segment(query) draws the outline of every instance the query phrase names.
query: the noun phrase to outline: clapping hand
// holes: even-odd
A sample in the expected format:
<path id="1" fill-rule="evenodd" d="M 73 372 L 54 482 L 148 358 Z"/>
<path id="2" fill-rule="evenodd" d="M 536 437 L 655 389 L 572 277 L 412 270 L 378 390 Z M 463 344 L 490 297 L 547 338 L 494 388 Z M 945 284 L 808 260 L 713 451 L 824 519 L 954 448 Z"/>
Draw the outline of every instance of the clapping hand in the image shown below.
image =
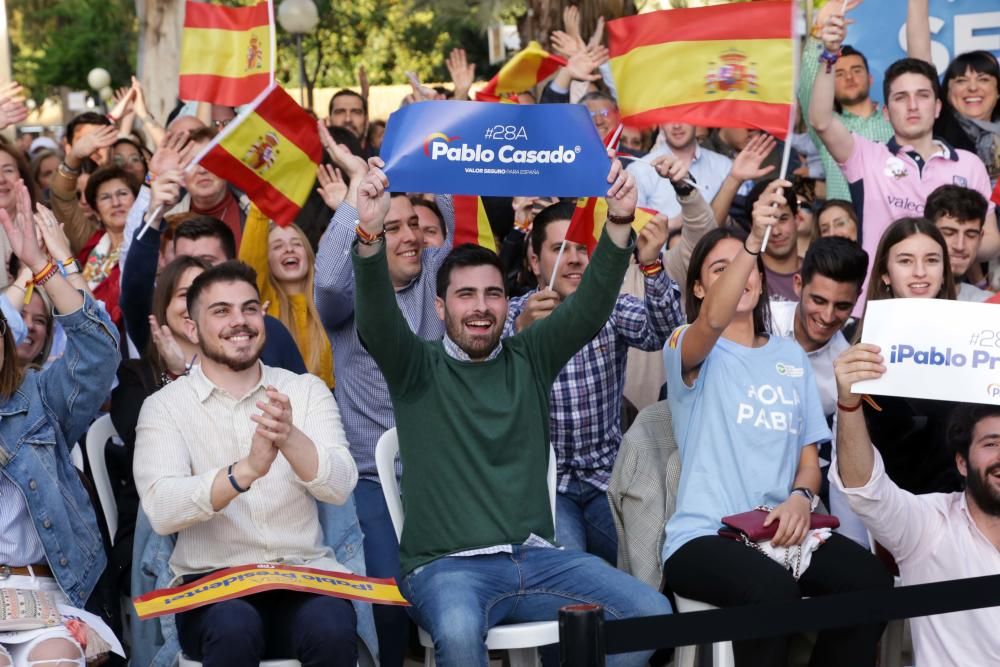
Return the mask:
<path id="1" fill-rule="evenodd" d="M 0 223 L 6 233 L 12 251 L 23 264 L 27 266 L 36 274 L 46 266 L 47 259 L 39 244 L 34 223 L 30 195 L 22 180 L 18 179 L 14 184 L 15 194 L 15 214 L 12 219 L 5 209 L 0 209 Z"/>
<path id="2" fill-rule="evenodd" d="M 59 264 L 73 257 L 69 241 L 64 232 L 63 225 L 59 223 L 51 210 L 41 204 L 36 204 L 37 211 L 34 215 L 34 221 L 42 241 L 50 257 Z"/>
<path id="3" fill-rule="evenodd" d="M 272 442 L 276 448 L 281 449 L 295 429 L 292 416 L 292 409 L 288 396 L 281 393 L 273 386 L 267 386 L 266 391 L 268 402 L 258 401 L 255 406 L 263 412 L 259 415 L 251 415 L 251 420 L 258 424 L 255 434 Z"/>
<path id="4" fill-rule="evenodd" d="M 26 105 L 22 87 L 16 81 L 12 81 L 0 86 L 0 130 L 26 119 L 28 115 L 29 111 Z"/>
<path id="5" fill-rule="evenodd" d="M 152 340 L 166 369 L 171 373 L 178 376 L 184 374 L 187 369 L 184 354 L 171 329 L 165 324 L 160 324 L 155 315 L 151 314 L 148 319 L 150 326 Z"/>

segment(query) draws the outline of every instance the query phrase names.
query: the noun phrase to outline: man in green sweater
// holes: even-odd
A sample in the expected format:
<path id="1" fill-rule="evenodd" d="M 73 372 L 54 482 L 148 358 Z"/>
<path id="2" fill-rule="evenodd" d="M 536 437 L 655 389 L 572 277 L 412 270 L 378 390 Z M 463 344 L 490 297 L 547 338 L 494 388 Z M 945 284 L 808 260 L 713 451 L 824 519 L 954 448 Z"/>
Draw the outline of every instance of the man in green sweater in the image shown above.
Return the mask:
<path id="1" fill-rule="evenodd" d="M 359 335 L 384 374 L 393 402 L 402 459 L 405 523 L 400 544 L 401 587 L 417 623 L 432 635 L 439 667 L 488 665 L 485 637 L 490 627 L 504 623 L 556 620 L 561 606 L 577 603 L 601 603 L 609 617 L 618 618 L 670 613 L 670 603 L 661 594 L 591 554 L 556 548 L 546 477 L 549 454 L 549 394 L 560 369 L 608 322 L 632 251 L 631 225 L 637 200 L 634 182 L 614 159 L 608 178 L 608 222 L 578 291 L 548 317 L 517 335 L 500 341 L 508 307 L 501 264 L 494 252 L 470 244 L 453 249 L 437 273 L 437 310 L 447 329 L 443 341 L 424 341 L 413 334 L 397 306 L 387 269 L 382 229 L 389 202 L 388 181 L 376 158 L 360 189 L 358 239 L 353 256 L 356 290 L 356 319 Z M 650 653 L 611 656 L 609 665 L 645 665 Z"/>

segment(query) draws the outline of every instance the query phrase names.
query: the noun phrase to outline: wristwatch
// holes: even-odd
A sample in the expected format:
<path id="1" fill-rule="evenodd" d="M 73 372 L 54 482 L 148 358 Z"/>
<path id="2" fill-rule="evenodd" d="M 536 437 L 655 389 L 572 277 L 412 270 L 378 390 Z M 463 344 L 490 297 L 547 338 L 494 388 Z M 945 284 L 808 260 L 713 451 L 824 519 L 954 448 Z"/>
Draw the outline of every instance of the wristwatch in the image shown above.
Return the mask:
<path id="1" fill-rule="evenodd" d="M 797 494 L 806 498 L 810 502 L 810 511 L 815 511 L 819 503 L 819 497 L 806 487 L 796 487 L 791 490 L 791 494 Z"/>

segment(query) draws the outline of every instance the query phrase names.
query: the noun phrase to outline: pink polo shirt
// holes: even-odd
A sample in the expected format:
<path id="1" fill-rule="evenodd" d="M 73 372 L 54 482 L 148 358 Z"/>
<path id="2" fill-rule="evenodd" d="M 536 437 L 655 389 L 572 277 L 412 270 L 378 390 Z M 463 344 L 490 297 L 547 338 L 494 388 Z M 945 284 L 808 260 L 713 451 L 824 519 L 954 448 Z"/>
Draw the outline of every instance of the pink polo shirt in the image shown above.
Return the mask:
<path id="1" fill-rule="evenodd" d="M 885 473 L 881 456 L 876 449 L 874 469 L 867 485 L 856 488 L 845 488 L 840 477 L 835 456 L 829 472 L 830 482 L 844 493 L 852 510 L 857 514 L 876 540 L 892 553 L 898 565 L 903 585 L 909 585 L 1000 574 L 1000 552 L 978 528 L 970 515 L 964 492 L 915 495 L 900 489 Z M 916 667 L 965 667 L 1000 664 L 1000 607 L 987 608 L 911 619 Z"/>
<path id="2" fill-rule="evenodd" d="M 941 140 L 934 140 L 941 150 L 920 166 L 911 145 L 900 146 L 894 137 L 882 144 L 853 133 L 854 147 L 848 161 L 839 164 L 849 185 L 861 222 L 861 242 L 872 263 L 882 235 L 892 222 L 903 217 L 918 217 L 923 215 L 926 198 L 940 185 L 952 184 L 977 190 L 989 201 L 991 193 L 991 185 L 985 166 L 975 154 L 951 147 Z M 860 316 L 863 310 L 868 281 L 866 277 L 861 297 L 855 306 L 854 316 Z M 992 201 L 988 210 L 995 210 Z"/>

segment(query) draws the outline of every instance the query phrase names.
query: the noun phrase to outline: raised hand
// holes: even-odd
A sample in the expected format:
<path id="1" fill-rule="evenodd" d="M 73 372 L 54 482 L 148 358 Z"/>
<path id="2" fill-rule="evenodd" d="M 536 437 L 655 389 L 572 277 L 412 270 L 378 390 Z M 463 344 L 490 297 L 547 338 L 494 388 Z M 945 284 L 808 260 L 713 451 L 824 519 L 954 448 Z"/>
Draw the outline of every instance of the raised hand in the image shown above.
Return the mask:
<path id="1" fill-rule="evenodd" d="M 755 180 L 770 174 L 775 168 L 774 164 L 763 168 L 761 165 L 774 149 L 777 143 L 775 138 L 767 134 L 759 133 L 750 139 L 734 160 L 731 169 L 730 175 L 740 181 Z"/>
<path id="2" fill-rule="evenodd" d="M 579 36 L 575 36 L 563 31 L 555 30 L 550 37 L 550 42 L 553 50 L 568 59 L 586 50 L 587 46 Z"/>
<path id="3" fill-rule="evenodd" d="M 333 210 L 337 209 L 347 196 L 349 189 L 347 183 L 344 182 L 339 169 L 326 164 L 319 164 L 317 171 L 317 178 L 319 185 L 317 192 L 329 208 Z"/>
<path id="4" fill-rule="evenodd" d="M 779 207 L 787 204 L 783 189 L 792 187 L 791 183 L 782 179 L 774 179 L 766 188 L 752 208 L 752 228 L 750 236 L 747 240 L 746 247 L 752 252 L 758 252 L 768 229 L 776 223 L 780 214 Z"/>
<path id="5" fill-rule="evenodd" d="M 682 183 L 688 176 L 689 164 L 686 160 L 671 154 L 664 154 L 652 160 L 650 164 L 654 167 L 660 177 L 668 179 L 673 183 Z"/>
<path id="6" fill-rule="evenodd" d="M 150 117 L 144 96 L 144 91 L 138 79 L 133 75 L 131 78 L 132 89 L 134 92 L 133 102 L 134 110 L 139 118 L 146 122 Z"/>
<path id="7" fill-rule="evenodd" d="M 603 16 L 599 16 L 593 33 L 587 43 L 588 48 L 602 45 L 605 24 L 605 20 Z"/>
<path id="8" fill-rule="evenodd" d="M 152 340 L 166 369 L 171 373 L 178 376 L 183 374 L 187 371 L 185 356 L 172 331 L 166 324 L 160 324 L 155 315 L 150 314 L 148 319 L 150 326 Z"/>
<path id="9" fill-rule="evenodd" d="M 70 154 L 75 158 L 80 161 L 88 158 L 96 152 L 102 149 L 108 148 L 118 139 L 118 130 L 113 124 L 96 128 L 75 140 L 71 147 Z"/>
<path id="10" fill-rule="evenodd" d="M 64 232 L 63 225 L 58 222 L 51 210 L 41 204 L 36 204 L 37 211 L 34 215 L 35 226 L 50 257 L 60 264 L 73 256 L 69 241 Z"/>
<path id="11" fill-rule="evenodd" d="M 115 103 L 108 113 L 108 116 L 115 122 L 121 121 L 123 117 L 134 111 L 134 107 L 136 91 L 134 87 L 121 87 L 114 93 L 113 98 Z"/>
<path id="12" fill-rule="evenodd" d="M 335 142 L 327 128 L 322 121 L 317 121 L 317 127 L 322 145 L 333 162 L 347 177 L 349 181 L 361 178 L 368 172 L 368 166 L 364 159 L 353 154 L 347 146 Z"/>
<path id="13" fill-rule="evenodd" d="M 170 169 L 157 175 L 151 183 L 150 203 L 147 210 L 154 211 L 161 207 L 165 210 L 173 207 L 180 201 L 183 178 L 183 173 L 178 169 Z"/>
<path id="14" fill-rule="evenodd" d="M 610 185 L 606 198 L 608 209 L 608 214 L 617 217 L 626 217 L 634 214 L 637 204 L 637 189 L 632 175 L 624 170 L 620 161 L 616 158 L 614 149 L 608 149 L 608 156 L 612 161 L 607 180 Z"/>
<path id="15" fill-rule="evenodd" d="M 601 46 L 594 47 L 588 47 L 568 59 L 566 67 L 573 79 L 583 81 L 598 81 L 602 76 L 594 71 L 599 67 L 610 59 L 608 48 Z"/>
<path id="16" fill-rule="evenodd" d="M 638 234 L 637 243 L 637 260 L 642 265 L 648 265 L 653 263 L 659 258 L 669 233 L 667 217 L 657 214 L 651 218 Z"/>
<path id="17" fill-rule="evenodd" d="M 16 81 L 12 81 L 0 86 L 0 130 L 26 119 L 29 113 L 22 87 Z"/>
<path id="18" fill-rule="evenodd" d="M 23 181 L 19 179 L 14 183 L 15 195 L 15 214 L 12 219 L 5 209 L 0 209 L 0 221 L 6 234 L 13 253 L 20 259 L 22 263 L 30 268 L 33 273 L 37 273 L 47 265 L 47 259 L 39 244 L 34 223 L 30 195 Z"/>
<path id="19" fill-rule="evenodd" d="M 561 301 L 560 296 L 552 288 L 540 289 L 529 297 L 525 303 L 525 307 L 515 321 L 515 327 L 517 332 L 523 331 L 533 323 L 546 318 L 554 311 Z"/>
<path id="20" fill-rule="evenodd" d="M 173 170 L 182 171 L 187 167 L 200 147 L 188 141 L 188 131 L 167 132 L 162 142 L 152 157 L 149 163 L 149 171 L 156 176 Z"/>
<path id="21" fill-rule="evenodd" d="M 369 163 L 370 168 L 360 185 L 358 193 L 358 204 L 359 222 L 369 234 L 375 235 L 383 232 L 384 220 L 390 207 L 389 181 L 382 169 L 384 163 L 380 158 L 372 157 Z"/>
<path id="22" fill-rule="evenodd" d="M 369 99 L 370 85 L 366 70 L 364 65 L 360 65 L 357 72 L 359 86 L 361 95 L 366 102 Z"/>
<path id="23" fill-rule="evenodd" d="M 835 53 L 839 51 L 846 37 L 848 20 L 841 14 L 832 14 L 826 20 L 821 30 L 820 38 L 823 44 L 824 49 L 828 52 Z"/>
<path id="24" fill-rule="evenodd" d="M 851 389 L 854 383 L 866 380 L 880 379 L 886 371 L 880 347 L 866 343 L 857 343 L 846 350 L 833 362 L 838 393 L 838 401 L 843 404 L 852 407 L 860 400 L 860 396 L 853 393 Z"/>
<path id="25" fill-rule="evenodd" d="M 563 11 L 563 26 L 566 33 L 572 37 L 578 38 L 582 43 L 581 26 L 581 21 L 579 8 L 575 5 L 567 5 Z"/>
<path id="26" fill-rule="evenodd" d="M 823 5 L 815 14 L 814 23 L 817 29 L 821 30 L 830 16 L 837 15 L 842 15 L 852 10 L 861 4 L 863 0 L 847 0 L 846 3 L 842 0 L 830 0 Z"/>
<path id="27" fill-rule="evenodd" d="M 465 50 L 460 48 L 454 48 L 450 53 L 446 62 L 454 87 L 454 98 L 457 100 L 464 100 L 468 99 L 471 87 L 475 80 L 475 63 L 468 63 Z"/>

